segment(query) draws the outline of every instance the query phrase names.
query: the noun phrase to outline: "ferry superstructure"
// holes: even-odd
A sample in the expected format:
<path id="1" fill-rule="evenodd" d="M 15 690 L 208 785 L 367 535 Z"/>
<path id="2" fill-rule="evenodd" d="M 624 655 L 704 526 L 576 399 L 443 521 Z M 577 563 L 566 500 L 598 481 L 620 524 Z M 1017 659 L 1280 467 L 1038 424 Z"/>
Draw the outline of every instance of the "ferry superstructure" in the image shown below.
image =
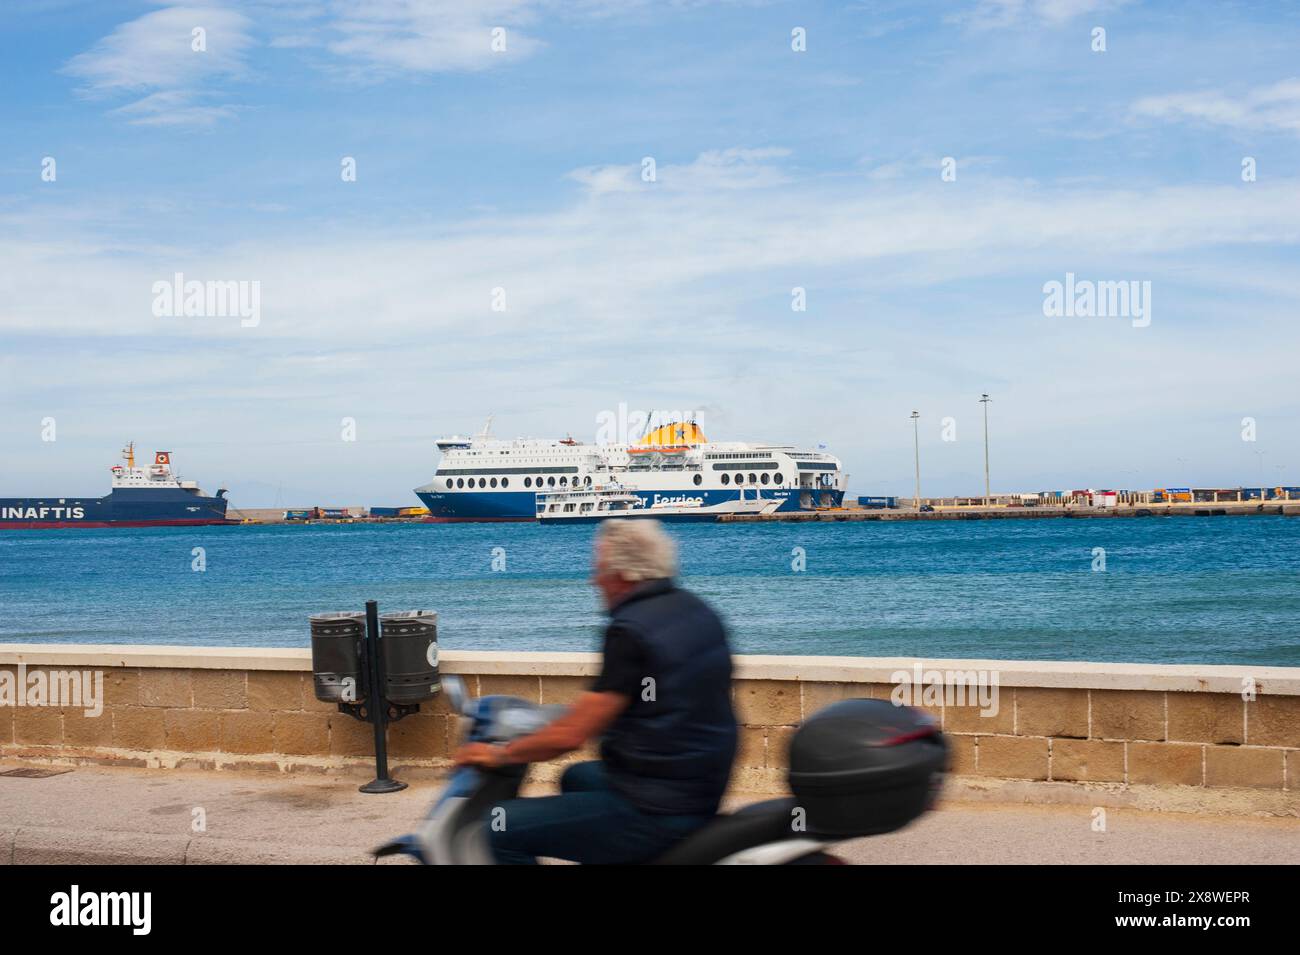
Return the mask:
<path id="1" fill-rule="evenodd" d="M 475 437 L 448 436 L 435 442 L 442 456 L 431 482 L 414 490 L 435 522 L 514 521 L 536 520 L 536 493 L 617 484 L 633 488 L 649 508 L 679 505 L 710 507 L 756 493 L 763 499 L 777 502 L 777 512 L 840 507 L 848 480 L 839 459 L 823 451 L 743 442 L 709 442 L 695 422 L 672 422 L 653 429 L 631 444 L 587 444 L 568 438 L 557 440 L 500 440 L 491 436 L 489 427 Z"/>
<path id="2" fill-rule="evenodd" d="M 103 497 L 45 497 L 0 499 L 0 529 L 37 529 L 214 525 L 236 523 L 226 519 L 227 502 L 224 487 L 213 497 L 205 496 L 196 482 L 181 479 L 172 471 L 170 451 L 156 451 L 152 466 L 136 467 L 133 442 L 121 452 L 126 465 L 111 466 L 111 492 Z"/>

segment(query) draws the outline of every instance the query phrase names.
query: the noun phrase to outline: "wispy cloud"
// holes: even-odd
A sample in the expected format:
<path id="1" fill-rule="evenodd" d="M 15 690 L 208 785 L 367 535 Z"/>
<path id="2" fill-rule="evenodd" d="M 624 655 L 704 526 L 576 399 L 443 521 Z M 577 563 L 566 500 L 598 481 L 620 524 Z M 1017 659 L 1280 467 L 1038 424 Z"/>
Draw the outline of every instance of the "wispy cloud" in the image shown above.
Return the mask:
<path id="1" fill-rule="evenodd" d="M 1290 78 L 1271 85 L 1258 87 L 1236 96 L 1217 90 L 1205 90 L 1144 97 L 1133 104 L 1132 112 L 1135 116 L 1220 126 L 1250 131 L 1278 131 L 1300 134 L 1300 78 Z"/>
<path id="2" fill-rule="evenodd" d="M 272 45 L 321 46 L 347 65 L 351 76 L 376 79 L 404 73 L 421 74 L 482 71 L 531 57 L 545 46 L 532 30 L 544 19 L 581 18 L 596 20 L 666 8 L 702 6 L 719 0 L 488 0 L 368 0 L 364 4 L 345 0 L 331 0 L 314 8 L 315 32 L 294 34 Z"/>
<path id="3" fill-rule="evenodd" d="M 246 53 L 252 43 L 249 19 L 237 11 L 211 6 L 174 6 L 154 11 L 120 26 L 87 51 L 71 58 L 64 70 L 83 81 L 82 92 L 97 98 L 140 97 L 116 110 L 134 124 L 208 126 L 235 113 L 236 105 L 218 102 L 224 96 L 223 84 L 246 75 Z"/>
<path id="4" fill-rule="evenodd" d="M 922 176 L 932 178 L 943 168 L 944 160 L 949 157 L 930 156 L 922 157 L 913 156 L 906 158 L 888 160 L 867 156 L 859 160 L 858 165 L 866 170 L 867 179 L 877 182 Z M 965 173 L 973 169 L 986 168 L 994 165 L 999 161 L 996 156 L 971 156 L 951 157 L 955 163 L 955 168 Z"/>
<path id="5" fill-rule="evenodd" d="M 788 181 L 786 173 L 772 161 L 788 156 L 790 151 L 783 148 L 730 148 L 704 152 L 689 163 L 659 165 L 646 163 L 654 157 L 644 157 L 641 163 L 583 167 L 569 172 L 569 178 L 583 184 L 592 195 L 642 190 L 652 181 L 655 186 L 670 192 L 712 191 L 761 188 L 778 185 Z"/>
<path id="6" fill-rule="evenodd" d="M 1126 0 L 979 0 L 970 9 L 951 15 L 948 19 L 958 22 L 963 22 L 977 29 L 989 29 L 1006 27 L 1017 23 L 1059 25 L 1086 14 L 1105 12 L 1125 4 Z"/>
<path id="7" fill-rule="evenodd" d="M 662 167 L 656 183 L 641 182 L 635 167 L 601 167 L 570 174 L 590 189 L 547 213 L 454 220 L 413 230 L 355 226 L 345 242 L 296 231 L 219 248 L 137 250 L 98 244 L 75 219 L 21 243 L 0 242 L 0 256 L 12 264 L 13 288 L 0 312 L 5 327 L 49 334 L 196 336 L 239 334 L 237 326 L 190 320 L 160 322 L 149 310 L 151 284 L 178 271 L 199 279 L 248 279 L 262 282 L 265 319 L 258 337 L 344 342 L 356 333 L 356 316 L 365 314 L 368 333 L 395 340 L 444 328 L 471 342 L 505 330 L 543 346 L 563 327 L 566 338 L 585 333 L 598 351 L 637 329 L 656 335 L 667 320 L 693 324 L 698 313 L 742 319 L 741 306 L 754 295 L 756 274 L 770 297 L 788 293 L 789 283 L 917 290 L 975 277 L 1029 276 L 1027 302 L 1034 303 L 1043 277 L 1090 261 L 1124 269 L 1133 256 L 1145 256 L 1151 269 L 1179 266 L 1192 251 L 1271 244 L 1294 245 L 1300 237 L 1300 195 L 1289 181 L 1243 189 L 1194 185 L 1156 189 L 1051 187 L 986 176 L 977 190 L 940 182 L 937 171 L 925 181 L 822 180 L 779 163 L 782 149 L 709 151 L 690 163 Z M 510 308 L 504 313 L 489 312 L 490 290 L 505 287 Z M 100 304 L 92 313 L 77 305 L 89 297 Z M 1289 295 L 1300 298 L 1300 285 L 1288 281 Z M 621 332 L 609 339 L 613 315 Z"/>
<path id="8" fill-rule="evenodd" d="M 539 0 L 477 0 L 471 4 L 455 0 L 372 0 L 362 4 L 347 3 L 333 5 L 327 29 L 327 50 L 359 66 L 379 72 L 405 72 L 428 73 L 481 70 L 504 62 L 529 56 L 538 49 L 541 43 L 522 28 L 536 19 Z M 493 30 L 503 31 L 494 37 Z"/>

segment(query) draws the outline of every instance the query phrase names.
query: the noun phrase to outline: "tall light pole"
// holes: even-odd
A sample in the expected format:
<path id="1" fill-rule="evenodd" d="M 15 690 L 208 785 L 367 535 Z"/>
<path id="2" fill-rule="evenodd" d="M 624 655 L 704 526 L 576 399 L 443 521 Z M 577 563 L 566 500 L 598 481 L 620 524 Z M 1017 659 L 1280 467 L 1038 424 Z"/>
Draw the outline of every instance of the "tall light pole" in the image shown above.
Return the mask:
<path id="1" fill-rule="evenodd" d="M 981 396 L 980 402 L 983 406 L 984 418 L 984 445 L 985 467 L 986 486 L 985 500 L 984 502 L 986 507 L 991 504 L 991 498 L 989 468 L 988 418 L 988 404 L 991 399 L 987 393 Z"/>
<path id="2" fill-rule="evenodd" d="M 919 412 L 914 410 L 910 416 L 914 423 L 914 438 L 915 472 L 916 479 L 915 490 L 914 505 L 919 511 L 920 505 L 920 480 L 919 457 Z"/>

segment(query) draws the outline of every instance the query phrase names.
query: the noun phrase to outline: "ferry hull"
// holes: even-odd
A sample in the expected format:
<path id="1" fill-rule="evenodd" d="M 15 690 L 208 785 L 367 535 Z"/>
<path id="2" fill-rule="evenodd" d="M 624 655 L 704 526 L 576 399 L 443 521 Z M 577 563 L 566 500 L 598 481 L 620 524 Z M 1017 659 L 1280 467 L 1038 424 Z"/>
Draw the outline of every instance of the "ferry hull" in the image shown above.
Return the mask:
<path id="1" fill-rule="evenodd" d="M 417 491 L 417 495 L 430 512 L 429 523 L 471 522 L 536 521 L 536 495 L 530 491 L 483 491 L 479 492 L 459 491 L 452 493 L 429 491 Z M 711 507 L 739 500 L 739 492 L 735 490 L 664 491 L 636 490 L 636 494 L 645 501 L 647 510 L 653 507 L 657 500 L 678 498 L 684 496 L 701 499 L 701 506 Z M 801 510 L 798 489 L 767 489 L 760 492 L 764 500 L 780 501 L 779 512 Z M 716 520 L 717 513 L 679 517 L 665 516 L 663 520 Z M 832 498 L 831 507 L 842 504 L 843 492 L 829 492 Z"/>

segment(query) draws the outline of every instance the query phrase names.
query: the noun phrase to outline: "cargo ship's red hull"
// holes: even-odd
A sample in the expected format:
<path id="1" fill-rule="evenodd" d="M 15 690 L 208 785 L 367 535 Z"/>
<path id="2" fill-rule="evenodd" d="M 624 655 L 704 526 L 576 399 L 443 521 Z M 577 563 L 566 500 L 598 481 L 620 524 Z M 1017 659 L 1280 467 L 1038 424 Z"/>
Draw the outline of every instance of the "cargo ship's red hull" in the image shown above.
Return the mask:
<path id="1" fill-rule="evenodd" d="M 119 521 L 9 521 L 0 524 L 0 529 L 11 530 L 33 530 L 87 528 L 108 528 L 129 527 L 134 528 L 176 526 L 217 526 L 238 525 L 240 521 L 230 520 L 193 519 L 189 520 Z"/>

